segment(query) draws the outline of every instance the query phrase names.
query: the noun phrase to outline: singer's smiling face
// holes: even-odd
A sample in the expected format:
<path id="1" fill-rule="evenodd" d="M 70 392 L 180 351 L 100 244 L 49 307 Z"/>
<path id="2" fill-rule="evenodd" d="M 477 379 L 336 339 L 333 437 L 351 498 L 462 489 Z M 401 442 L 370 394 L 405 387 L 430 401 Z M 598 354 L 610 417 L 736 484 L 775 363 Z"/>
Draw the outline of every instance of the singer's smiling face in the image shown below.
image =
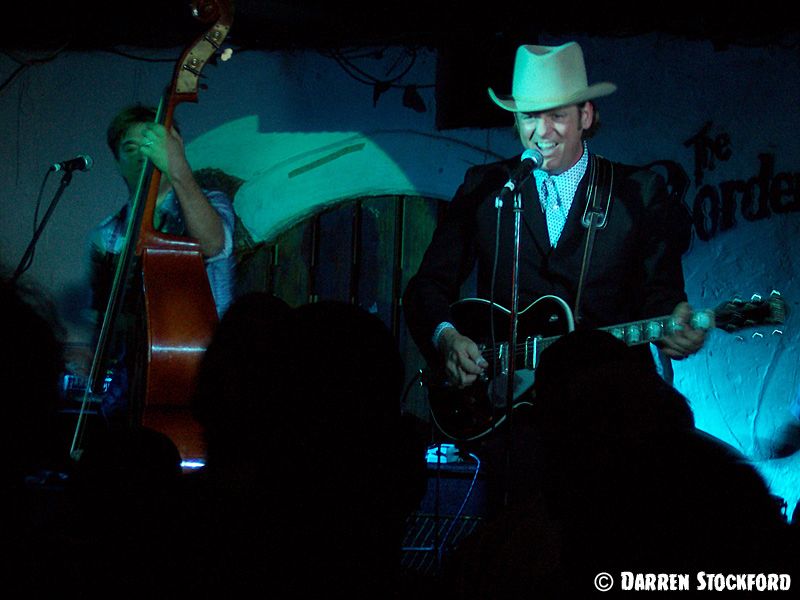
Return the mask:
<path id="1" fill-rule="evenodd" d="M 553 175 L 561 174 L 577 163 L 583 152 L 582 134 L 584 130 L 590 127 L 594 118 L 594 107 L 589 101 L 581 105 L 570 105 L 546 111 L 529 113 L 521 112 L 516 114 L 517 125 L 521 141 L 525 148 L 536 149 L 541 152 L 544 159 L 542 169 Z"/>

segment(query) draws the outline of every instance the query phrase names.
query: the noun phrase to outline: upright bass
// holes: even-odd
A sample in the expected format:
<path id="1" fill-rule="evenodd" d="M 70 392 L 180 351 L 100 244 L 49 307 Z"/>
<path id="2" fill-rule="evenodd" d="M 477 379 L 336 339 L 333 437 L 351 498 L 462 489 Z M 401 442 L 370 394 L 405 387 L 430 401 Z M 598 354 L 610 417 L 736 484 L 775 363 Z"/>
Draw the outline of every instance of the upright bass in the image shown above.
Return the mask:
<path id="1" fill-rule="evenodd" d="M 79 460 L 85 449 L 87 417 L 92 400 L 104 386 L 111 343 L 126 296 L 132 292 L 141 293 L 142 319 L 146 338 L 138 349 L 142 371 L 143 390 L 134 409 L 135 420 L 140 424 L 168 435 L 177 446 L 183 461 L 201 460 L 206 456 L 201 427 L 191 416 L 190 399 L 199 365 L 217 323 L 217 313 L 199 244 L 193 239 L 159 232 L 153 224 L 162 173 L 146 160 L 131 203 L 123 247 L 118 258 L 108 302 L 104 313 L 70 450 L 71 459 Z M 191 13 L 204 23 L 212 23 L 211 27 L 184 50 L 175 67 L 172 79 L 159 105 L 156 121 L 168 130 L 173 126 L 175 108 L 182 102 L 197 102 L 201 71 L 209 59 L 220 49 L 232 23 L 232 0 L 194 0 Z M 139 282 L 141 289 L 131 290 L 131 281 Z"/>

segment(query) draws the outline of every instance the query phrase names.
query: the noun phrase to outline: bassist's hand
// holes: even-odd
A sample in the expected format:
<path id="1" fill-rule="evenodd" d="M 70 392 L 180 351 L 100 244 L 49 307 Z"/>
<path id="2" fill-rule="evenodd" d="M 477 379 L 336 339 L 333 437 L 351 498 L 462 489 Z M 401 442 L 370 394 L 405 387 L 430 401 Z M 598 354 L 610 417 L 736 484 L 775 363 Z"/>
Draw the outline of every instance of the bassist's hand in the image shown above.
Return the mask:
<path id="1" fill-rule="evenodd" d="M 446 376 L 451 383 L 460 387 L 464 387 L 476 381 L 484 371 L 488 364 L 482 356 L 479 348 L 476 343 L 469 338 L 460 334 L 455 328 L 448 328 L 443 331 L 439 340 L 439 349 L 443 356 Z"/>
<path id="2" fill-rule="evenodd" d="M 143 142 L 140 148 L 141 154 L 152 161 L 153 165 L 162 172 L 165 177 L 172 183 L 175 178 L 185 178 L 191 176 L 191 168 L 186 159 L 183 139 L 174 127 L 170 130 L 157 123 L 147 123 L 142 130 L 142 138 Z"/>

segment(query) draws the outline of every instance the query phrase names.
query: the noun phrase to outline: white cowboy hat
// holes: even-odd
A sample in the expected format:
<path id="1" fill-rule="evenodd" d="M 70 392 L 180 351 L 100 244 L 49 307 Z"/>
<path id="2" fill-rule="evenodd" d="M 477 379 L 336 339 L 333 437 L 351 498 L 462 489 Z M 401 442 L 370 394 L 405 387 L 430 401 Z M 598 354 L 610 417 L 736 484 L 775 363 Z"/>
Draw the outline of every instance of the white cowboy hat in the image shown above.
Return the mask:
<path id="1" fill-rule="evenodd" d="M 488 92 L 492 100 L 503 109 L 514 112 L 538 112 L 562 106 L 584 102 L 591 99 L 612 94 L 616 89 L 616 84 L 605 82 L 588 85 L 582 50 L 576 42 L 570 42 L 560 46 L 523 45 L 518 48 L 515 61 L 511 96 L 498 97 L 490 87 Z"/>

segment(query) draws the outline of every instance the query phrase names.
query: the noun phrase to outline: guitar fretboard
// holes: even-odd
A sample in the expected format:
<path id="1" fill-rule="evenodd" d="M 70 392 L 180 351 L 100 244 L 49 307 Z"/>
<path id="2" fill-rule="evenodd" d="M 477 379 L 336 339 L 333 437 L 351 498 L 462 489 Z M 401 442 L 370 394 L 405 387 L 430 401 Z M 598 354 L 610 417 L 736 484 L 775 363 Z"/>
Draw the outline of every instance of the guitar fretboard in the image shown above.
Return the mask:
<path id="1" fill-rule="evenodd" d="M 683 327 L 672 315 L 637 321 L 605 327 L 598 328 L 599 330 L 607 332 L 630 346 L 653 342 L 679 330 Z M 523 353 L 520 358 L 527 369 L 535 369 L 538 364 L 538 359 L 541 352 L 563 336 L 542 337 L 529 338 L 518 351 Z M 689 322 L 694 329 L 711 329 L 714 325 L 714 311 L 710 310 L 696 311 Z"/>

